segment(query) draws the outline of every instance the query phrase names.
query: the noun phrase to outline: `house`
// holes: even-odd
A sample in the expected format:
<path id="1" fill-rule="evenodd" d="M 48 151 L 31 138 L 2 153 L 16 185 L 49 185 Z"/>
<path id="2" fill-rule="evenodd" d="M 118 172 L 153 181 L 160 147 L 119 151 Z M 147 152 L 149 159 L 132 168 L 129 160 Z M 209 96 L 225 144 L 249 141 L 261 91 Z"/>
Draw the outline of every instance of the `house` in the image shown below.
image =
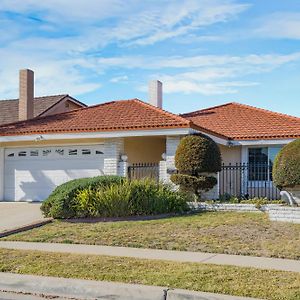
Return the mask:
<path id="1" fill-rule="evenodd" d="M 55 95 L 40 97 L 34 97 L 34 75 L 33 71 L 25 69 L 26 70 L 20 70 L 20 95 L 19 99 L 4 100 L 0 100 L 0 125 L 16 122 L 20 120 L 24 120 L 40 116 L 45 116 L 53 114 L 65 112 L 79 108 L 86 107 L 86 105 L 72 97 L 67 94 L 59 95 Z"/>
<path id="2" fill-rule="evenodd" d="M 202 132 L 214 139 L 220 148 L 225 165 L 219 176 L 219 185 L 207 194 L 207 198 L 217 198 L 219 194 L 227 192 L 227 186 L 231 189 L 233 176 L 237 186 L 236 191 L 243 195 L 256 188 L 247 182 L 253 182 L 258 185 L 254 192 L 263 193 L 273 187 L 269 168 L 261 167 L 252 171 L 252 167 L 257 162 L 261 164 L 271 162 L 279 148 L 300 136 L 300 118 L 292 117 L 240 104 L 232 103 L 181 115 L 173 114 L 162 109 L 162 84 L 158 81 L 152 81 L 149 86 L 150 104 L 137 99 L 113 101 L 72 111 L 34 118 L 0 126 L 0 200 L 14 201 L 41 200 L 45 199 L 57 185 L 72 179 L 106 174 L 127 176 L 128 167 L 137 164 L 141 171 L 157 167 L 157 172 L 160 180 L 169 181 L 170 174 L 174 169 L 174 156 L 181 137 L 196 132 Z M 239 173 L 228 176 L 228 172 L 224 169 L 241 168 Z"/>

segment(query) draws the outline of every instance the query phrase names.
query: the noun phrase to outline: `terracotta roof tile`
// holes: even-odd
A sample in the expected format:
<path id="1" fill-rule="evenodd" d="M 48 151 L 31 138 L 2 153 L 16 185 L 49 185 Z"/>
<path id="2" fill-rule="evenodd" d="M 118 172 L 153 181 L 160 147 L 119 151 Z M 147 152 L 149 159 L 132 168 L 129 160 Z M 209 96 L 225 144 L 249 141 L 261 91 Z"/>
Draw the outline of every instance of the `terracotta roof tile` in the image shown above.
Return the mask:
<path id="1" fill-rule="evenodd" d="M 0 135 L 22 135 L 35 134 L 56 133 L 79 132 L 108 131 L 136 130 L 145 129 L 174 128 L 185 128 L 190 127 L 191 123 L 190 121 L 179 116 L 165 111 L 136 99 L 131 100 L 124 100 L 114 101 L 68 112 L 44 117 L 38 117 L 33 119 L 0 126 Z"/>
<path id="2" fill-rule="evenodd" d="M 201 110 L 189 113 L 183 114 L 181 116 L 191 121 L 196 125 L 211 133 L 230 139 L 239 140 L 275 139 L 294 138 L 300 138 L 300 118 L 299 118 L 254 107 L 243 104 L 235 103 L 228 103 L 226 104 Z"/>

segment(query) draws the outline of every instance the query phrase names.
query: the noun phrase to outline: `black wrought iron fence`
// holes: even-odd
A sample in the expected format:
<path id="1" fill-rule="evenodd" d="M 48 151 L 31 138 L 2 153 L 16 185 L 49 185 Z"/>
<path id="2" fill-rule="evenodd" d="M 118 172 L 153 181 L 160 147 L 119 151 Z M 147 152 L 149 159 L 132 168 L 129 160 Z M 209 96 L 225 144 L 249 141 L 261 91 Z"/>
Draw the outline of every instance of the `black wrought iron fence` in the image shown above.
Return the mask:
<path id="1" fill-rule="evenodd" d="M 132 164 L 132 165 L 128 167 L 128 177 L 130 180 L 134 179 L 138 179 L 149 178 L 154 180 L 159 181 L 159 163 L 139 163 L 135 164 Z"/>
<path id="2" fill-rule="evenodd" d="M 272 165 L 268 164 L 258 164 L 248 163 L 240 164 L 231 164 L 227 165 L 223 164 L 221 172 L 219 174 L 219 193 L 221 197 L 228 196 L 232 196 L 245 199 L 257 197 L 265 197 L 269 199 L 280 199 L 280 192 L 273 183 L 272 178 Z"/>

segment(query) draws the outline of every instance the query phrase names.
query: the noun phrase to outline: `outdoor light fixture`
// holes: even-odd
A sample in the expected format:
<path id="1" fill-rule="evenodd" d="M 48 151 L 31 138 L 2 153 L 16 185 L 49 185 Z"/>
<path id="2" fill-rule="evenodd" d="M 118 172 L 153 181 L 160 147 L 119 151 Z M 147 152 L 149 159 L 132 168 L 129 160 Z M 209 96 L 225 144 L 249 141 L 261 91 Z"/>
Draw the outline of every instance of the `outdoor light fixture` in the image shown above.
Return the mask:
<path id="1" fill-rule="evenodd" d="M 36 140 L 37 141 L 41 141 L 45 139 L 41 134 L 40 136 L 36 137 L 35 141 Z"/>
<path id="2" fill-rule="evenodd" d="M 163 153 L 162 156 L 161 156 L 164 161 L 165 161 L 167 157 L 166 153 Z"/>
<path id="3" fill-rule="evenodd" d="M 234 145 L 233 141 L 228 141 L 227 144 L 227 146 L 231 147 L 235 146 Z"/>
<path id="4" fill-rule="evenodd" d="M 125 154 L 123 154 L 122 156 L 121 154 L 121 159 L 123 162 L 127 162 L 128 158 L 129 157 Z"/>

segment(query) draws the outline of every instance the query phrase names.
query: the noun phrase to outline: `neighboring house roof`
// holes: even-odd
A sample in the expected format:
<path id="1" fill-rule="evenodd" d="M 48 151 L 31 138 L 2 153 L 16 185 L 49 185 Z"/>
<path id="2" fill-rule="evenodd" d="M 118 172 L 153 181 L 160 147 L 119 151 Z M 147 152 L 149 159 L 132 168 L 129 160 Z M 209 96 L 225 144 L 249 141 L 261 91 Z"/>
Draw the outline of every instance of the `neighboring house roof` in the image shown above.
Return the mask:
<path id="1" fill-rule="evenodd" d="M 229 103 L 180 115 L 198 126 L 216 135 L 220 135 L 227 139 L 238 140 L 276 139 L 295 138 L 300 138 L 300 118 L 295 117 L 258 108 L 238 103 Z"/>
<path id="2" fill-rule="evenodd" d="M 53 133 L 84 132 L 109 131 L 137 130 L 152 129 L 181 128 L 188 128 L 192 126 L 190 121 L 177 115 L 168 112 L 136 99 L 124 100 L 115 101 L 63 113 L 42 117 L 38 117 L 33 119 L 0 126 L 0 135 L 23 135 Z"/>
<path id="3" fill-rule="evenodd" d="M 34 97 L 34 117 L 40 116 L 57 104 L 66 98 L 80 105 L 85 107 L 86 105 L 68 95 L 67 93 L 62 95 L 58 95 L 39 97 Z M 0 124 L 6 124 L 19 121 L 19 99 L 12 99 L 10 100 L 0 100 Z"/>

